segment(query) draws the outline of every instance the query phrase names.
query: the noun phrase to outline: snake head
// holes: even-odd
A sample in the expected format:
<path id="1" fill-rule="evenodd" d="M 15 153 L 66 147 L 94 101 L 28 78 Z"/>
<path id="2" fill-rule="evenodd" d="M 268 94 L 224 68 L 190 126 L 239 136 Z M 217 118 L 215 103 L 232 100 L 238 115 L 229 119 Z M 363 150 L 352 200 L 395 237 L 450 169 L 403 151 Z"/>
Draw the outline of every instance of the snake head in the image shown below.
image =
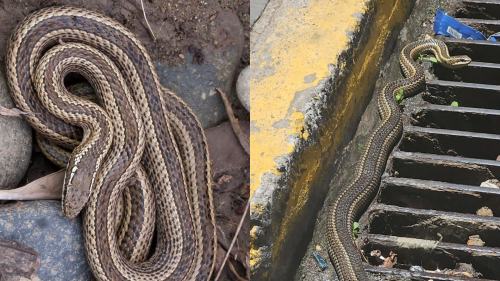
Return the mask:
<path id="1" fill-rule="evenodd" d="M 63 184 L 62 201 L 63 213 L 67 218 L 72 219 L 78 215 L 85 206 L 89 198 L 94 185 L 97 171 L 91 160 L 94 160 L 89 156 L 85 158 L 82 157 L 77 153 L 72 155 L 67 168 Z M 78 150 L 78 146 L 76 150 Z"/>
<path id="2" fill-rule="evenodd" d="M 464 67 L 471 63 L 471 61 L 472 61 L 470 57 L 466 55 L 460 55 L 456 56 L 452 56 L 446 60 L 449 61 L 443 65 L 448 68 L 453 69 Z"/>

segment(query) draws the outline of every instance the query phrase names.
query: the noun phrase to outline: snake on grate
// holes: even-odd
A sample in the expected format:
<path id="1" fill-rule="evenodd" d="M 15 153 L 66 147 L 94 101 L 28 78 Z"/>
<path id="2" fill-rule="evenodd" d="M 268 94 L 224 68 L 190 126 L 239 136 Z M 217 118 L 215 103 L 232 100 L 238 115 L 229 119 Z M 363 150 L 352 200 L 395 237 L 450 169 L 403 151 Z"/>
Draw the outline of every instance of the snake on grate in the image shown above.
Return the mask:
<path id="1" fill-rule="evenodd" d="M 53 145 L 74 149 L 67 167 L 63 191 L 63 210 L 66 217 L 74 218 L 83 208 L 84 239 L 88 260 L 94 276 L 99 280 L 208 280 L 213 270 L 216 245 L 216 239 L 207 143 L 201 125 L 189 107 L 172 92 L 161 86 L 153 64 L 145 49 L 132 33 L 115 21 L 96 12 L 74 7 L 49 7 L 27 16 L 16 28 L 11 37 L 6 58 L 7 79 L 10 91 L 18 108 L 28 113 L 25 118 L 42 137 Z M 95 89 L 102 109 L 93 103 L 69 94 L 64 86 L 64 77 L 74 71 L 88 80 Z M 118 210 L 123 192 L 125 197 L 133 197 L 132 202 L 145 201 L 141 211 L 124 211 L 125 220 L 131 224 L 141 221 L 143 226 L 130 225 L 128 229 L 122 231 L 116 230 L 121 216 Z M 141 253 L 123 253 L 119 241 L 125 236 L 134 236 L 135 246 L 143 249 Z M 154 230 L 156 234 L 154 248 L 149 255 L 147 249 Z M 149 182 L 152 187 L 151 194 L 141 186 Z M 126 186 L 137 186 L 126 192 Z"/>
<path id="2" fill-rule="evenodd" d="M 350 185 L 342 190 L 332 205 L 327 224 L 328 251 L 340 281 L 369 280 L 354 241 L 352 232 L 354 221 L 368 205 L 374 197 L 389 154 L 402 134 L 402 114 L 396 100 L 396 95 L 402 91 L 405 98 L 415 94 L 425 84 L 424 69 L 414 60 L 422 53 L 433 53 L 440 64 L 451 69 L 467 66 L 472 60 L 467 56 L 450 56 L 447 47 L 444 42 L 434 39 L 429 39 L 411 43 L 403 48 L 399 56 L 400 65 L 406 78 L 387 84 L 378 97 L 378 111 L 382 120 L 364 146 L 363 155 Z"/>

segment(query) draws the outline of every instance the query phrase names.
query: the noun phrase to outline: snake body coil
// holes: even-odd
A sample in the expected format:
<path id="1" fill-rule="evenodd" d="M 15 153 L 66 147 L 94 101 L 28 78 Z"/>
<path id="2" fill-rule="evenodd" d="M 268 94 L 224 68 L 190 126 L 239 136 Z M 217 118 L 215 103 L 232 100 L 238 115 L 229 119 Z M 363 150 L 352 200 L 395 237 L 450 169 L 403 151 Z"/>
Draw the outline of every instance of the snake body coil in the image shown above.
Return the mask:
<path id="1" fill-rule="evenodd" d="M 357 249 L 353 242 L 352 232 L 353 222 L 370 203 L 375 194 L 389 154 L 402 133 L 402 114 L 394 97 L 402 90 L 405 97 L 416 94 L 417 90 L 422 87 L 425 81 L 423 69 L 414 61 L 420 53 L 432 52 L 436 57 L 439 63 L 449 68 L 457 68 L 468 65 L 471 60 L 466 56 L 449 56 L 447 47 L 442 41 L 430 39 L 412 43 L 404 47 L 399 56 L 400 64 L 406 78 L 388 84 L 382 91 L 378 98 L 378 110 L 382 120 L 365 145 L 364 152 L 351 184 L 347 188 L 343 189 L 335 200 L 328 218 L 327 233 L 329 255 L 335 267 L 338 276 L 341 281 L 368 280 L 367 275 Z"/>
<path id="2" fill-rule="evenodd" d="M 36 131 L 53 144 L 75 149 L 67 166 L 63 198 L 63 211 L 69 217 L 75 217 L 84 206 L 84 240 L 91 269 L 98 280 L 208 280 L 212 271 L 216 245 L 211 185 L 207 145 L 202 127 L 188 106 L 174 94 L 161 86 L 152 62 L 145 49 L 132 33 L 113 20 L 92 11 L 70 7 L 52 7 L 35 12 L 20 23 L 12 34 L 6 59 L 9 89 L 19 109 L 28 113 L 26 119 Z M 84 76 L 96 89 L 102 109 L 91 103 L 65 93 L 63 84 L 64 76 L 72 71 Z M 142 192 L 143 210 L 128 215 L 139 219 L 146 227 L 130 227 L 121 233 L 117 228 L 119 202 L 124 192 L 130 197 Z M 132 252 L 124 254 L 118 240 L 124 235 L 134 236 L 135 246 L 146 250 L 139 254 Z M 151 242 L 153 230 L 152 225 L 156 225 L 156 242 L 151 257 L 147 257 L 147 248 Z M 123 191 L 130 183 L 139 186 L 139 191 Z M 152 195 L 141 186 L 149 181 L 152 187 Z M 147 232 L 147 237 L 142 237 L 140 231 Z M 154 196 L 154 205 L 149 202 Z M 83 127 L 83 131 L 74 125 Z"/>

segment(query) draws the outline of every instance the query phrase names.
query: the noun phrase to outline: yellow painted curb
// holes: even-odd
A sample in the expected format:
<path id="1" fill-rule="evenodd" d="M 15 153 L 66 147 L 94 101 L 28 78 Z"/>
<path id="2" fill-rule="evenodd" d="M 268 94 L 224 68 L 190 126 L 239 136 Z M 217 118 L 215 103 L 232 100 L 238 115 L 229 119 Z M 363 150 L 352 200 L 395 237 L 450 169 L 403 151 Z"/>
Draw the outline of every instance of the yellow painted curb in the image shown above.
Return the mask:
<path id="1" fill-rule="evenodd" d="M 290 8 L 285 15 L 276 19 L 276 29 L 251 56 L 251 117 L 253 129 L 251 133 L 251 196 L 261 184 L 261 176 L 266 172 L 279 174 L 276 168 L 275 158 L 293 152 L 296 147 L 287 141 L 288 137 L 295 134 L 302 138 L 307 140 L 309 134 L 306 130 L 303 113 L 298 111 L 292 104 L 296 93 L 311 87 L 317 85 L 319 80 L 331 76 L 327 63 L 337 65 L 337 59 L 341 52 L 348 48 L 350 40 L 346 33 L 347 30 L 355 30 L 360 20 L 352 15 L 364 13 L 367 7 L 363 0 L 328 1 L 314 0 L 307 6 L 299 9 Z M 272 68 L 270 75 L 258 75 L 267 71 Z"/>

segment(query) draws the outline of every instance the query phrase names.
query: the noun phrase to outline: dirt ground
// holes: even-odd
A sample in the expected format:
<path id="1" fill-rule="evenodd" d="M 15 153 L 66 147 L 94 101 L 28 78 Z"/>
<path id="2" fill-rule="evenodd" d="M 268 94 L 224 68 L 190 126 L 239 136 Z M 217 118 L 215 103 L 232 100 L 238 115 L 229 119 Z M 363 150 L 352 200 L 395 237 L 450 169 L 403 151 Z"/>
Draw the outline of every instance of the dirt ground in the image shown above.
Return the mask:
<path id="1" fill-rule="evenodd" d="M 146 23 L 141 6 L 141 0 L 116 1 L 112 0 L 78 0 L 74 1 L 66 0 L 5 0 L 0 2 L 0 23 L 0 57 L 4 57 L 8 38 L 16 24 L 27 15 L 36 10 L 51 6 L 69 5 L 78 7 L 82 7 L 97 11 L 113 18 L 135 33 L 146 47 L 153 59 L 165 60 L 174 65 L 182 62 L 181 54 L 191 46 L 203 49 L 208 43 L 218 46 L 231 42 L 225 42 L 223 37 L 226 27 L 220 23 L 224 22 L 217 19 L 232 13 L 237 15 L 245 29 L 246 40 L 248 41 L 250 32 L 249 20 L 250 14 L 250 0 L 188 0 L 184 1 L 170 0 L 144 0 L 144 5 L 147 18 L 156 37 L 154 39 Z M 247 41 L 241 61 L 243 67 L 249 64 L 249 44 Z"/>
<path id="2" fill-rule="evenodd" d="M 220 19 L 232 13 L 237 15 L 245 29 L 245 45 L 237 74 L 250 63 L 249 37 L 250 0 L 188 0 L 184 1 L 170 0 L 144 0 L 145 10 L 147 18 L 156 38 L 151 33 L 145 20 L 140 0 L 115 1 L 111 0 L 78 0 L 74 1 L 64 0 L 0 0 L 0 63 L 3 64 L 8 39 L 15 25 L 27 15 L 41 8 L 52 6 L 67 5 L 83 7 L 100 12 L 115 19 L 131 30 L 145 46 L 153 59 L 166 61 L 171 65 L 178 65 L 184 63 L 183 52 L 204 52 L 204 48 L 209 45 L 222 48 L 230 44 L 224 37 L 227 28 Z M 238 178 L 230 187 L 222 183 L 227 175 L 223 173 L 214 176 L 214 181 L 218 184 L 215 188 L 217 224 L 219 240 L 219 249 L 217 255 L 217 270 L 235 233 L 249 198 L 249 170 L 241 169 L 237 171 L 231 171 L 229 176 Z M 249 224 L 247 218 L 229 259 L 230 265 L 226 264 L 224 272 L 219 280 L 249 280 L 248 262 L 249 258 Z M 34 144 L 33 158 L 25 178 L 20 184 L 23 185 L 58 169 L 45 159 Z M 230 100 L 237 116 L 241 120 L 249 120 L 249 113 L 245 111 L 234 95 L 230 95 Z"/>

